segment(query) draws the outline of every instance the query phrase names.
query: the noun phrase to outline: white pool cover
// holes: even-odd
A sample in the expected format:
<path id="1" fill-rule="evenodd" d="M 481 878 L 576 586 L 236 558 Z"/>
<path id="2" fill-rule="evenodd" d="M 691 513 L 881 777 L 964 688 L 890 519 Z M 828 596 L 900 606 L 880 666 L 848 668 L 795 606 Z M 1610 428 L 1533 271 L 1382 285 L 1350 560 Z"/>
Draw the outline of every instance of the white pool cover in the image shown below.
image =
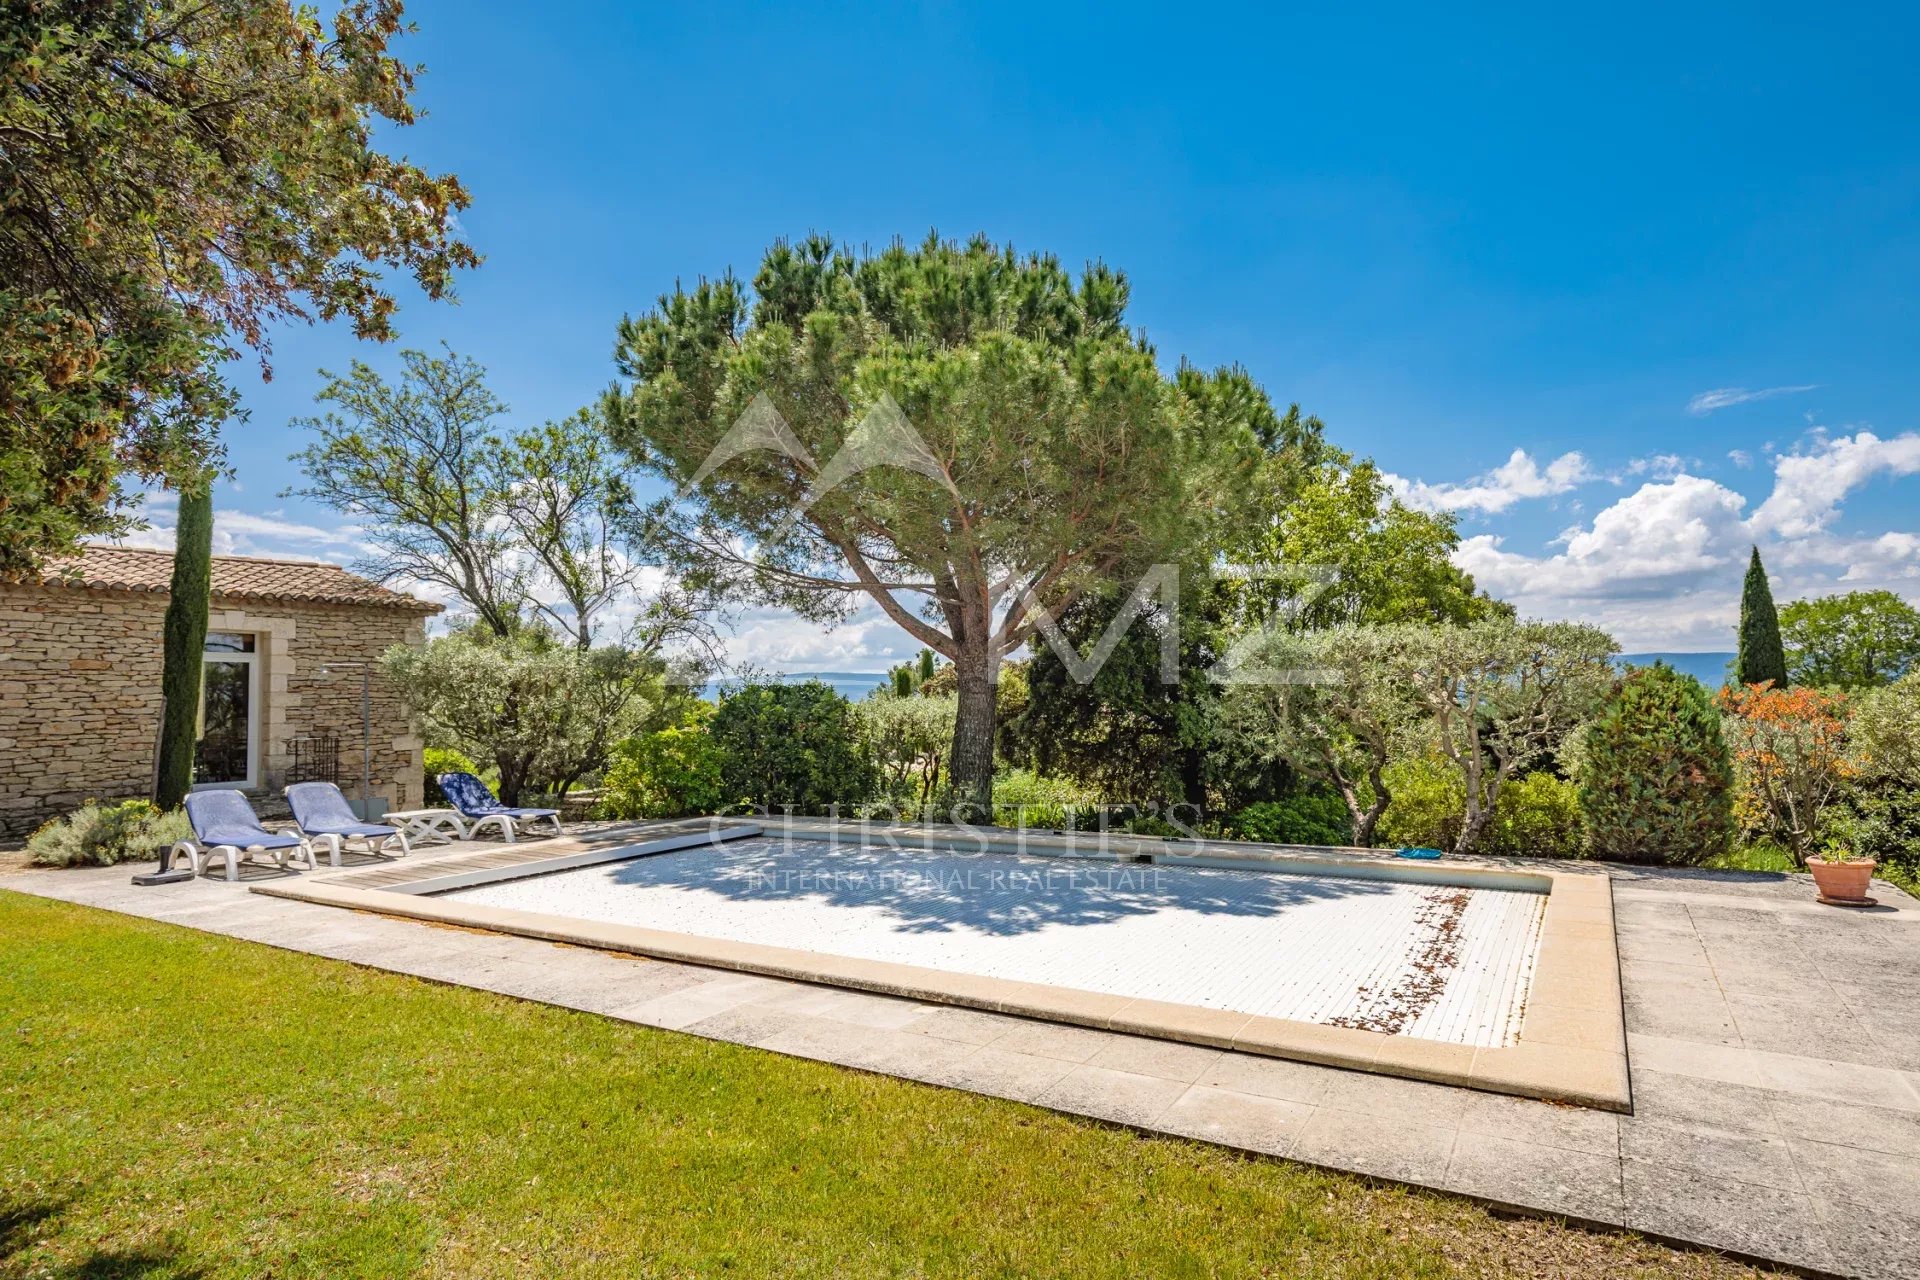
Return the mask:
<path id="1" fill-rule="evenodd" d="M 495 906 L 966 973 L 1491 1047 L 1516 1041 L 1545 902 L 1543 893 L 1269 871 L 1147 865 L 952 850 L 833 847 L 823 842 L 749 839 L 452 891 L 444 896 Z"/>

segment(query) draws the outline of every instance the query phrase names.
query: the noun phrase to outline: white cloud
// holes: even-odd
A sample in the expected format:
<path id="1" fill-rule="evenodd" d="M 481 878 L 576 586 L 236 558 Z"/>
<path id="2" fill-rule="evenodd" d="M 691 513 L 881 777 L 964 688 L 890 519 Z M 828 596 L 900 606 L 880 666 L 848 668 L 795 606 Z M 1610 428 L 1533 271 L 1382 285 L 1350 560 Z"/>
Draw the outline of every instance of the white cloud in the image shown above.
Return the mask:
<path id="1" fill-rule="evenodd" d="M 1431 484 L 1386 473 L 1385 478 L 1408 505 L 1427 510 L 1475 510 L 1490 513 L 1503 512 L 1518 501 L 1560 495 L 1597 477 L 1581 453 L 1568 451 L 1542 468 L 1525 449 L 1515 449 L 1509 459 L 1498 468 L 1461 484 L 1445 483 Z"/>
<path id="2" fill-rule="evenodd" d="M 115 541 L 115 545 L 134 548 L 173 551 L 175 544 L 174 530 L 172 526 L 149 526 L 135 529 Z"/>
<path id="3" fill-rule="evenodd" d="M 1839 580 L 1858 587 L 1889 587 L 1895 584 L 1920 582 L 1920 534 L 1890 531 L 1874 537 L 1853 540 L 1836 549 L 1847 566 Z"/>
<path id="4" fill-rule="evenodd" d="M 214 554 L 329 561 L 343 563 L 366 551 L 358 526 L 343 524 L 329 528 L 288 519 L 280 512 L 259 514 L 216 506 L 213 537 Z M 138 494 L 146 524 L 118 540 L 120 545 L 172 551 L 175 544 L 175 525 L 177 518 L 177 496 L 164 490 Z"/>
<path id="5" fill-rule="evenodd" d="M 277 515 L 259 515 L 238 511 L 215 511 L 216 530 L 223 528 L 237 537 L 251 539 L 263 544 L 291 543 L 357 546 L 360 529 L 356 526 L 348 525 L 326 528 L 287 520 Z"/>
<path id="6" fill-rule="evenodd" d="M 1717 482 L 1688 474 L 1642 485 L 1595 515 L 1590 523 L 1567 529 L 1539 556 L 1510 550 L 1500 535 L 1486 534 L 1464 540 L 1454 558 L 1483 588 L 1515 604 L 1523 615 L 1591 621 L 1611 631 L 1627 649 L 1731 649 L 1740 585 L 1750 545 L 1759 545 L 1780 600 L 1852 589 L 1883 588 L 1920 594 L 1920 534 L 1896 531 L 1846 538 L 1828 530 L 1846 494 L 1875 473 L 1920 473 L 1920 435 L 1881 441 L 1865 432 L 1838 440 L 1819 439 L 1807 451 L 1777 458 L 1774 490 L 1750 516 L 1745 497 Z"/>
<path id="7" fill-rule="evenodd" d="M 1627 464 L 1624 475 L 1608 477 L 1618 484 L 1627 476 L 1648 476 L 1658 479 L 1670 479 L 1698 466 L 1700 461 L 1669 453 L 1660 453 L 1645 457 L 1633 459 Z"/>
<path id="8" fill-rule="evenodd" d="M 1738 469 L 1750 469 L 1754 463 L 1754 457 L 1749 451 L 1736 448 L 1728 452 L 1727 456 Z"/>
<path id="9" fill-rule="evenodd" d="M 1863 430 L 1852 436 L 1829 439 L 1816 435 L 1812 449 L 1775 458 L 1775 488 L 1754 516 L 1756 528 L 1789 538 L 1803 536 L 1824 529 L 1836 516 L 1843 498 L 1880 472 L 1901 476 L 1920 472 L 1920 433 L 1910 432 L 1885 440 Z"/>
<path id="10" fill-rule="evenodd" d="M 1515 601 L 1523 613 L 1570 617 L 1576 602 L 1655 599 L 1723 564 L 1746 545 L 1742 496 L 1708 480 L 1684 475 L 1666 482 L 1650 482 L 1596 514 L 1590 527 L 1568 529 L 1556 542 L 1562 549 L 1546 557 L 1507 552 L 1499 535 L 1482 535 L 1464 540 L 1454 558 L 1491 594 Z"/>
<path id="11" fill-rule="evenodd" d="M 1704 416 L 1723 408 L 1769 399 L 1784 395 L 1802 393 L 1818 389 L 1818 384 L 1805 384 L 1757 389 L 1735 387 L 1715 389 L 1697 394 L 1690 399 L 1686 407 L 1688 413 L 1694 416 Z"/>
<path id="12" fill-rule="evenodd" d="M 830 629 L 782 610 L 761 608 L 743 612 L 723 639 L 724 659 L 730 670 L 752 666 L 772 672 L 880 670 L 916 655 L 921 646 L 886 617 L 876 603 L 863 606 L 852 618 Z"/>

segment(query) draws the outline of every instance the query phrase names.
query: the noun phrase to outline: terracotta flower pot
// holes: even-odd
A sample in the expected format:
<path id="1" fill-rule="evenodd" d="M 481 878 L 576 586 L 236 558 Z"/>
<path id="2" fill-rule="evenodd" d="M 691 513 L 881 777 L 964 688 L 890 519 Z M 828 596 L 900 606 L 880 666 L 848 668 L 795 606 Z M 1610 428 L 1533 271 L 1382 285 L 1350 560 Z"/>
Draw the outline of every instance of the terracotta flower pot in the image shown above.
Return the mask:
<path id="1" fill-rule="evenodd" d="M 1819 892 L 1819 901 L 1835 905 L 1868 905 L 1873 901 L 1868 895 L 1869 885 L 1876 863 L 1873 859 L 1831 863 L 1814 856 L 1808 860 L 1808 867 L 1812 874 Z"/>

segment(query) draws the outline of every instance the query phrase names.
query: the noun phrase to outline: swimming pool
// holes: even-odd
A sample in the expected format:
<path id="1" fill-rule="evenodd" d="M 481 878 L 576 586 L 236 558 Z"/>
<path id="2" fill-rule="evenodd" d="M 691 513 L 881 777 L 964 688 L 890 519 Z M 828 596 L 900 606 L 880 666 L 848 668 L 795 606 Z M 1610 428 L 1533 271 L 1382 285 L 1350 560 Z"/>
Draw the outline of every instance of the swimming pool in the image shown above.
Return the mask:
<path id="1" fill-rule="evenodd" d="M 1406 861 L 1378 851 L 782 817 L 677 819 L 262 882 L 253 892 L 718 968 L 1282 1058 L 1625 1111 L 1632 1102 L 1610 876 L 1594 865 L 1517 857 Z"/>
<path id="2" fill-rule="evenodd" d="M 460 902 L 1138 999 L 1483 1047 L 1508 1046 L 1518 1041 L 1547 898 L 1544 891 L 1249 867 L 1169 865 L 971 850 L 928 843 L 888 848 L 759 836 L 450 890 L 436 896 Z"/>

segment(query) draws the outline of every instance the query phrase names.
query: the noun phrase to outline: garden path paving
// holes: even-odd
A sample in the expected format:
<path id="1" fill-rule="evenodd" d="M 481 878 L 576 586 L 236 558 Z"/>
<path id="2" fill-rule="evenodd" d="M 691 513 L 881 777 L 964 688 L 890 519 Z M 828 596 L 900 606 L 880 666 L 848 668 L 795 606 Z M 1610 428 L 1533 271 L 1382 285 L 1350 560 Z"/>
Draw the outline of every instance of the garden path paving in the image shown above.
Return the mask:
<path id="1" fill-rule="evenodd" d="M 126 867 L 0 874 L 0 886 L 412 975 L 1038 1105 L 1140 1128 L 1464 1194 L 1505 1206 L 1607 1224 L 1813 1270 L 1870 1277 L 1920 1276 L 1920 902 L 1876 883 L 1880 909 L 1861 913 L 1817 906 L 1806 877 L 1630 868 L 1611 869 L 1635 1108 L 1628 1116 L 1010 1017 L 358 913 L 249 893 L 248 880 L 132 888 Z M 473 852 L 470 843 L 434 851 L 433 857 Z M 272 868 L 248 868 L 248 879 L 280 877 Z"/>

